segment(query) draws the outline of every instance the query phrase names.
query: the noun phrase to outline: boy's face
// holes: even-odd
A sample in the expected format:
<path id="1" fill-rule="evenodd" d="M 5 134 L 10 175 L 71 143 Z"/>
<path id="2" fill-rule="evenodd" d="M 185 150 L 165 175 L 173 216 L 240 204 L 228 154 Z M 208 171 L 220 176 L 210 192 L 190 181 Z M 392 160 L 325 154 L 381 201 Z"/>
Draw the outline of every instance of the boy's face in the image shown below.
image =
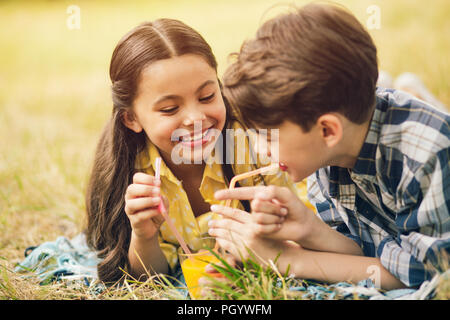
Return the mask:
<path id="1" fill-rule="evenodd" d="M 299 182 L 320 168 L 324 162 L 324 143 L 316 125 L 310 131 L 305 133 L 300 126 L 289 121 L 285 121 L 275 129 L 279 129 L 278 146 L 276 137 L 272 136 L 258 135 L 257 144 L 264 144 L 266 140 L 269 145 L 270 155 L 273 162 L 281 162 L 287 167 L 287 171 L 294 182 Z M 269 133 L 274 130 L 268 130 Z"/>

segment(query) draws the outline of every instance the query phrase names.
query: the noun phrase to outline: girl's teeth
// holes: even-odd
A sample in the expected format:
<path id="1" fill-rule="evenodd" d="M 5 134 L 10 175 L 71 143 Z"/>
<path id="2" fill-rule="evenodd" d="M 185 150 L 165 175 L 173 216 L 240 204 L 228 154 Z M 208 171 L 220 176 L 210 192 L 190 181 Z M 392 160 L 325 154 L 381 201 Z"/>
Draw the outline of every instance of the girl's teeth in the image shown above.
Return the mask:
<path id="1" fill-rule="evenodd" d="M 182 141 L 190 142 L 191 141 L 195 141 L 203 138 L 206 137 L 207 133 L 208 133 L 209 129 L 207 130 L 202 134 L 198 134 L 196 135 L 192 138 L 191 136 L 187 136 L 183 137 Z"/>

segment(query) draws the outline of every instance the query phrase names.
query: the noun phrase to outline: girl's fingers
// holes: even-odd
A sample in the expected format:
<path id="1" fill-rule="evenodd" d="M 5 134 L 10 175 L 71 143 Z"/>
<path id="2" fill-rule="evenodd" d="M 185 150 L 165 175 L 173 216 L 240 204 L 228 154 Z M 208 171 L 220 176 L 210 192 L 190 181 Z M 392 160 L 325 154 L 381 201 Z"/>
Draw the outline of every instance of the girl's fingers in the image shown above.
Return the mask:
<path id="1" fill-rule="evenodd" d="M 160 197 L 143 197 L 141 198 L 137 198 L 131 199 L 126 201 L 125 210 L 125 211 L 127 215 L 134 214 L 145 209 L 152 208 L 158 206 L 160 202 Z"/>
<path id="2" fill-rule="evenodd" d="M 168 198 L 164 196 L 161 196 L 163 200 L 163 203 L 167 211 L 169 210 L 169 206 L 170 204 Z"/>
<path id="3" fill-rule="evenodd" d="M 260 219 L 268 223 L 267 224 L 258 223 L 254 223 L 244 224 L 238 221 L 227 218 L 221 219 L 211 220 L 208 225 L 210 230 L 208 231 L 211 236 L 224 238 L 231 239 L 232 235 L 246 237 L 255 237 L 263 235 L 271 234 L 280 230 L 281 228 L 282 218 L 272 215 L 257 213 L 253 214 L 258 217 L 263 217 L 258 219 Z M 267 222 L 274 221 L 271 224 Z"/>
<path id="4" fill-rule="evenodd" d="M 223 230 L 227 232 L 231 232 L 231 231 L 237 234 L 244 235 L 248 230 L 245 229 L 243 224 L 237 221 L 230 219 L 218 219 L 214 220 L 211 220 L 208 225 L 210 229 L 208 230 Z M 215 234 L 210 234 L 211 236 L 215 236 Z"/>
<path id="5" fill-rule="evenodd" d="M 235 232 L 231 232 L 228 228 L 216 227 L 212 227 L 214 228 L 209 228 L 208 233 L 212 236 L 216 238 L 216 241 L 219 241 L 225 239 L 232 242 L 238 241 L 238 243 L 240 238 Z"/>
<path id="6" fill-rule="evenodd" d="M 148 224 L 150 220 L 151 221 L 156 225 L 158 226 L 162 224 L 163 220 L 161 221 L 159 217 L 160 213 L 157 209 L 148 209 L 146 210 L 140 211 L 137 213 L 129 216 L 129 219 L 132 226 L 132 228 L 139 228 L 142 226 Z"/>
<path id="7" fill-rule="evenodd" d="M 147 197 L 151 196 L 155 197 L 160 195 L 160 189 L 159 187 L 143 184 L 138 184 L 134 183 L 129 185 L 126 191 L 125 198 L 127 200 L 134 198 L 141 197 Z"/>
<path id="8" fill-rule="evenodd" d="M 248 222 L 250 218 L 249 216 L 250 214 L 246 212 L 239 209 L 224 206 L 220 205 L 212 205 L 210 210 L 221 215 L 225 217 L 239 222 L 244 223 Z"/>
<path id="9" fill-rule="evenodd" d="M 239 239 L 230 240 L 226 238 L 217 237 L 216 240 L 221 248 L 226 251 L 236 259 L 239 259 L 239 257 L 244 257 L 246 256 L 241 254 L 243 250 L 242 249 L 238 244 L 243 242 Z"/>
<path id="10" fill-rule="evenodd" d="M 136 184 L 145 184 L 149 185 L 160 186 L 160 181 L 155 178 L 154 176 L 140 172 L 138 172 L 133 175 L 133 183 Z"/>
<path id="11" fill-rule="evenodd" d="M 251 201 L 251 205 L 252 213 L 254 212 L 258 212 L 270 214 L 275 215 L 281 217 L 283 217 L 287 215 L 287 209 L 283 207 L 278 203 L 275 203 L 271 201 L 263 200 L 259 198 L 255 198 L 255 199 Z"/>

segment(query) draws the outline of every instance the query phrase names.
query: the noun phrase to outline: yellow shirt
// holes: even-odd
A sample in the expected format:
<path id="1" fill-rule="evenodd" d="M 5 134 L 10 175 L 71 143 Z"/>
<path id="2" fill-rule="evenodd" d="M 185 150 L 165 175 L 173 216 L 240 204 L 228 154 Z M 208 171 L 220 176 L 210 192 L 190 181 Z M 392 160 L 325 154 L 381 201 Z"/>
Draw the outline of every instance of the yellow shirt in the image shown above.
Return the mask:
<path id="1" fill-rule="evenodd" d="M 204 248 L 205 244 L 202 238 L 208 238 L 208 221 L 217 218 L 217 214 L 210 211 L 195 218 L 188 197 L 180 182 L 162 160 L 160 169 L 161 187 L 161 194 L 167 197 L 169 201 L 169 214 L 177 229 L 188 245 L 194 252 Z M 269 164 L 261 165 L 259 158 L 250 163 L 249 140 L 245 138 L 246 134 L 241 125 L 236 121 L 231 124 L 236 133 L 234 148 L 234 158 L 233 171 L 235 175 L 250 171 Z M 205 201 L 210 204 L 225 204 L 225 201 L 219 201 L 214 198 L 214 193 L 219 190 L 228 188 L 224 178 L 221 163 L 213 162 L 205 166 L 201 184 L 199 190 Z M 246 179 L 238 182 L 242 186 L 269 185 L 286 186 L 296 193 L 307 205 L 311 206 L 306 197 L 306 181 L 294 184 L 286 173 L 279 170 L 274 175 L 255 176 L 251 179 Z M 182 252 L 178 242 L 165 221 L 161 226 L 159 233 L 160 246 L 172 270 L 178 262 L 178 253 Z M 147 148 L 137 155 L 135 168 L 153 176 L 155 159 L 161 156 L 156 146 L 147 139 Z M 233 200 L 230 207 L 243 209 L 242 205 L 239 200 Z M 244 155 L 246 161 L 241 161 Z M 214 149 L 211 156 L 215 155 Z M 264 183 L 260 178 L 263 177 Z"/>

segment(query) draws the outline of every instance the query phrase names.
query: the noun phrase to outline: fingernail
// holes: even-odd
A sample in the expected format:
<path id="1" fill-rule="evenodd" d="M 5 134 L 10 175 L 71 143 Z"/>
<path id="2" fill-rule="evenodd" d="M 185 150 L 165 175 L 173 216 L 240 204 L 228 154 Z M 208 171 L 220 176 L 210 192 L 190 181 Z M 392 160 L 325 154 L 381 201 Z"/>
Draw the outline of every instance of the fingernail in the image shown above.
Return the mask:
<path id="1" fill-rule="evenodd" d="M 211 207 L 211 211 L 215 211 L 213 212 L 219 211 L 220 206 L 218 205 L 212 205 Z"/>
<path id="2" fill-rule="evenodd" d="M 282 208 L 281 207 L 280 212 L 282 215 L 287 215 L 288 211 L 286 208 Z"/>

